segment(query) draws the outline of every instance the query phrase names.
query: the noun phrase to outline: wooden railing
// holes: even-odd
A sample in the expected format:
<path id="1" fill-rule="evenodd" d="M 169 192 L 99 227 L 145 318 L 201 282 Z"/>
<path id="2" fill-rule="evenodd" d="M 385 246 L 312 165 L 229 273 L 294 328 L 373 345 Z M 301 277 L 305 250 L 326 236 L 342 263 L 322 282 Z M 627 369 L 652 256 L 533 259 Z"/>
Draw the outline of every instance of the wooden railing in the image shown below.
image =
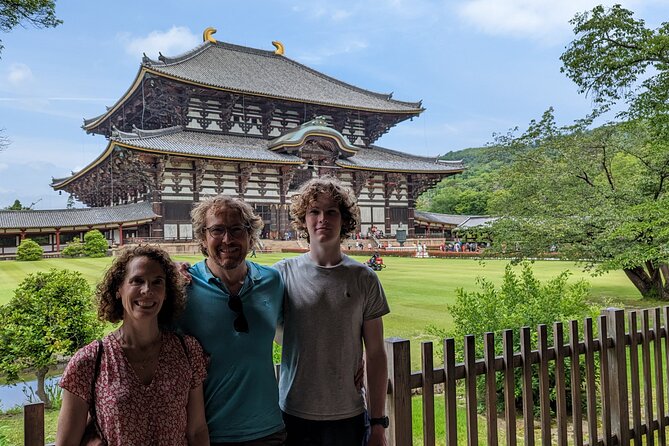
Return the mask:
<path id="1" fill-rule="evenodd" d="M 386 339 L 390 378 L 388 407 L 391 424 L 389 431 L 389 445 L 406 446 L 413 442 L 411 397 L 413 388 L 422 390 L 423 424 L 422 429 L 423 445 L 435 445 L 435 384 L 443 384 L 445 403 L 445 445 L 479 445 L 479 436 L 485 437 L 484 444 L 495 445 L 500 443 L 534 445 L 538 434 L 540 444 L 577 445 L 629 445 L 633 439 L 635 444 L 666 444 L 666 431 L 669 424 L 665 403 L 669 389 L 664 383 L 669 381 L 669 343 L 667 333 L 669 307 L 642 310 L 640 327 L 638 311 L 627 313 L 627 332 L 625 312 L 619 309 L 606 309 L 598 319 L 598 336 L 594 336 L 593 319 L 585 319 L 583 336 L 579 338 L 579 322 L 569 322 L 569 340 L 566 344 L 563 323 L 553 324 L 553 346 L 549 347 L 547 325 L 538 326 L 536 350 L 531 344 L 530 327 L 520 329 L 520 353 L 513 350 L 513 330 L 502 332 L 503 352 L 494 352 L 494 333 L 484 335 L 484 358 L 475 359 L 475 336 L 466 336 L 464 340 L 464 363 L 456 363 L 456 349 L 454 339 L 444 339 L 444 367 L 433 368 L 433 347 L 430 341 L 421 344 L 422 371 L 415 373 L 410 372 L 409 340 Z M 458 383 L 464 383 L 466 438 L 457 438 Z M 505 429 L 501 438 L 497 408 L 497 374 L 501 374 L 503 382 L 503 416 Z M 484 403 L 486 416 L 478 417 L 477 377 L 485 381 Z M 514 373 L 518 369 L 522 377 L 522 409 L 517 414 Z M 535 401 L 532 395 L 532 380 L 539 382 L 539 400 Z M 566 362 L 579 365 L 568 369 L 572 389 L 567 393 Z M 549 388 L 549 366 L 554 366 L 555 388 Z M 555 418 L 551 417 L 549 394 L 554 394 Z M 522 416 L 522 429 L 516 426 L 517 416 Z M 585 396 L 585 415 L 582 410 L 582 390 Z M 478 429 L 480 419 L 485 425 L 485 430 Z M 538 405 L 539 417 L 535 420 L 535 405 Z M 596 356 L 600 361 L 596 371 Z M 568 400 L 573 411 L 568 412 Z"/>
<path id="2" fill-rule="evenodd" d="M 505 330 L 502 334 L 503 352 L 495 352 L 495 334 L 487 333 L 484 337 L 484 357 L 476 359 L 474 335 L 464 338 L 464 362 L 456 364 L 456 348 L 454 339 L 444 339 L 444 366 L 434 368 L 433 343 L 425 342 L 421 344 L 422 372 L 411 372 L 410 341 L 396 338 L 386 339 L 389 374 L 388 414 L 391 419 L 388 435 L 390 446 L 408 446 L 413 444 L 412 415 L 412 391 L 419 389 L 422 396 L 422 436 L 424 446 L 435 446 L 435 398 L 444 398 L 445 445 L 478 445 L 480 435 L 485 437 L 484 444 L 529 445 L 541 444 L 610 445 L 648 444 L 665 444 L 669 418 L 665 403 L 669 398 L 669 339 L 667 329 L 669 325 L 669 307 L 628 312 L 618 309 L 606 309 L 598 319 L 596 337 L 592 318 L 584 320 L 582 337 L 578 321 L 568 323 L 568 342 L 566 342 L 563 323 L 553 324 L 553 346 L 549 347 L 548 326 L 540 325 L 537 329 L 537 346 L 532 345 L 530 328 L 525 327 L 519 330 L 520 352 L 513 351 L 513 330 Z M 43 409 L 40 404 L 25 406 L 25 446 L 44 446 Z M 497 386 L 498 373 L 503 381 L 503 417 L 505 430 L 499 429 Z M 484 403 L 485 416 L 478 416 L 477 378 L 485 381 Z M 458 438 L 458 401 L 464 399 L 465 438 Z M 521 376 L 522 408 L 517 411 L 514 374 L 518 370 Z M 539 382 L 539 399 L 535 400 L 532 393 L 532 380 Z M 554 388 L 549 387 L 549 367 L 555 371 Z M 569 367 L 570 392 L 567 391 L 567 365 L 579 364 Z M 435 396 L 435 386 L 444 389 L 443 394 Z M 517 428 L 518 417 L 522 418 L 522 427 Z M 551 403 L 555 410 L 555 416 L 551 416 Z M 463 386 L 464 396 L 458 397 Z M 535 420 L 535 405 L 539 414 Z M 479 430 L 479 422 L 486 426 Z M 548 398 L 553 393 L 554 403 Z"/>

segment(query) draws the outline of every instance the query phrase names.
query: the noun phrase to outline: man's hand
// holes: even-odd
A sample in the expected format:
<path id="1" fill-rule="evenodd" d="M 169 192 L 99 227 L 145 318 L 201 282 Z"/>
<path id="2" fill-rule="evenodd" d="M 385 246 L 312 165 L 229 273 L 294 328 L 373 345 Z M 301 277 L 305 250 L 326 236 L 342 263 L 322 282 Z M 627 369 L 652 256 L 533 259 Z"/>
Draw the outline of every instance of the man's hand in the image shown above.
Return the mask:
<path id="1" fill-rule="evenodd" d="M 371 428 L 371 433 L 370 438 L 366 446 L 386 446 L 387 444 L 385 433 L 386 429 L 379 425 L 372 425 Z"/>
<path id="2" fill-rule="evenodd" d="M 192 276 L 189 271 L 190 265 L 191 267 L 190 263 L 186 262 L 174 262 L 175 267 L 176 267 L 179 274 L 187 284 L 190 284 L 192 280 Z"/>

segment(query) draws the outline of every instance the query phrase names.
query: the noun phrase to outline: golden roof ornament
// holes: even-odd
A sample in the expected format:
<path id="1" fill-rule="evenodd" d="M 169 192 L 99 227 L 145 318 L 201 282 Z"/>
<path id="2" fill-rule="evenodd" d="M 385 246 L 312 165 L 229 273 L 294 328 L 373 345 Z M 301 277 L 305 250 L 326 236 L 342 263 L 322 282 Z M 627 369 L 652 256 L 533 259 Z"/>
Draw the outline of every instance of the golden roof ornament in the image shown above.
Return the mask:
<path id="1" fill-rule="evenodd" d="M 283 44 L 279 41 L 272 41 L 272 45 L 277 49 L 274 52 L 275 55 L 279 55 L 283 56 L 284 54 L 285 49 Z"/>
<path id="2" fill-rule="evenodd" d="M 209 27 L 204 30 L 203 35 L 203 42 L 208 42 L 215 43 L 218 41 L 212 35 L 218 31 L 213 27 Z"/>

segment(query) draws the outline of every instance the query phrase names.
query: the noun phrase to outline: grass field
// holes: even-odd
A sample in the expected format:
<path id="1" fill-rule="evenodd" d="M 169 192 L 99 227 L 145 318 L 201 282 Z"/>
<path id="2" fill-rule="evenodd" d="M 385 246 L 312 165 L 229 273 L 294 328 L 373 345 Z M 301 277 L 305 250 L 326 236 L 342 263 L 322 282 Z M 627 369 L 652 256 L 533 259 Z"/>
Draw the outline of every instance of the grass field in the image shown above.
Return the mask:
<path id="1" fill-rule="evenodd" d="M 476 277 L 483 277 L 500 284 L 507 261 L 493 260 L 482 262 L 471 259 L 423 259 L 392 257 L 384 257 L 387 267 L 378 273 L 387 295 L 392 311 L 384 319 L 386 337 L 403 337 L 411 340 L 411 354 L 413 369 L 418 370 L 420 363 L 420 341 L 433 340 L 426 332 L 426 326 L 431 325 L 450 330 L 452 323 L 447 306 L 455 301 L 455 289 L 476 290 Z M 591 285 L 591 302 L 601 306 L 619 305 L 625 307 L 639 308 L 661 306 L 663 302 L 643 300 L 621 270 L 597 277 L 592 277 L 571 263 L 555 261 L 538 261 L 533 266 L 536 277 L 541 280 L 552 278 L 564 270 L 570 270 L 573 274 L 570 280 L 586 279 Z M 65 268 L 80 271 L 91 284 L 95 285 L 111 262 L 111 258 L 96 259 L 47 259 L 35 262 L 0 261 L 0 305 L 10 301 L 14 289 L 27 274 L 54 268 Z M 0 417 L 0 439 L 4 433 L 9 438 L 21 438 L 16 429 L 22 429 L 20 415 L 5 415 Z M 270 265 L 283 258 L 294 254 L 258 254 L 257 262 Z M 51 412 L 47 417 L 47 432 L 52 435 L 55 431 L 55 415 Z M 196 262 L 202 259 L 198 256 L 177 256 L 174 260 Z M 420 432 L 420 419 L 414 415 L 415 432 Z M 443 438 L 443 432 L 438 432 L 437 438 Z M 353 257 L 364 262 L 364 257 Z"/>

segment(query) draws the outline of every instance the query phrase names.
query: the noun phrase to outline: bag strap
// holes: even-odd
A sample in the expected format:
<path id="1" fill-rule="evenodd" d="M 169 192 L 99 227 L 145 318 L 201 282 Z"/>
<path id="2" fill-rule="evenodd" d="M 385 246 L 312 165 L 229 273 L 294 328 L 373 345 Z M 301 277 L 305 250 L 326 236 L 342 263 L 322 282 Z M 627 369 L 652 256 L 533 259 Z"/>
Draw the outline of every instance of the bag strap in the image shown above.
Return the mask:
<path id="1" fill-rule="evenodd" d="M 99 338 L 97 341 L 98 346 L 95 366 L 93 378 L 91 384 L 91 403 L 89 407 L 89 411 L 94 422 L 96 428 L 101 437 L 104 439 L 104 437 L 100 428 L 97 417 L 95 399 L 96 401 L 96 382 L 99 375 L 103 350 L 103 343 Z"/>
<path id="2" fill-rule="evenodd" d="M 188 349 L 186 345 L 184 337 L 179 333 L 175 332 L 173 333 L 178 337 L 190 366 L 190 356 L 188 352 Z"/>

